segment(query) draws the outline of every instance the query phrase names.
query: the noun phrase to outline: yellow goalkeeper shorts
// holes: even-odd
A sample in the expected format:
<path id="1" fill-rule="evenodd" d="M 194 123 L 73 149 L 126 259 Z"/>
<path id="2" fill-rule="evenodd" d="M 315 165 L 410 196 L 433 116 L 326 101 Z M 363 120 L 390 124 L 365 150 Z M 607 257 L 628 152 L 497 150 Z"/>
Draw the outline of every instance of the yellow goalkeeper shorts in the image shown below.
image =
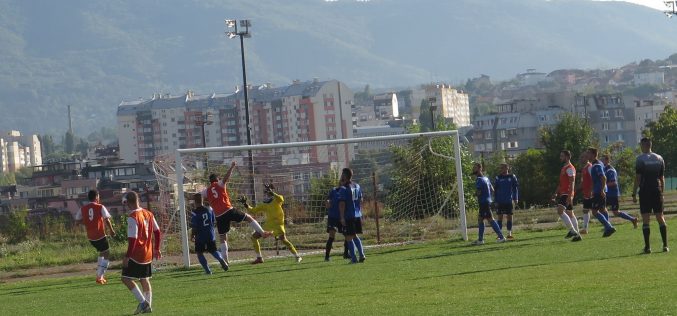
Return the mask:
<path id="1" fill-rule="evenodd" d="M 264 223 L 263 228 L 266 231 L 272 231 L 274 236 L 277 237 L 286 234 L 285 228 L 284 225 L 280 225 L 275 223 Z"/>

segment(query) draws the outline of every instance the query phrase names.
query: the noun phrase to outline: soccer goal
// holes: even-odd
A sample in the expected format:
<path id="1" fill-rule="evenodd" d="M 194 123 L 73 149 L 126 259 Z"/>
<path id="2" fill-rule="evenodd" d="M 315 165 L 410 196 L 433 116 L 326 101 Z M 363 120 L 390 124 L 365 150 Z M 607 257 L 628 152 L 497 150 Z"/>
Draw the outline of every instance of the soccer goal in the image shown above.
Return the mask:
<path id="1" fill-rule="evenodd" d="M 362 236 L 366 245 L 384 245 L 422 240 L 455 237 L 467 240 L 466 212 L 463 187 L 462 154 L 457 130 L 436 132 L 318 141 L 241 146 L 181 149 L 177 150 L 175 157 L 158 158 L 154 164 L 161 194 L 156 213 L 166 238 L 165 253 L 180 255 L 184 266 L 189 267 L 191 247 L 188 224 L 193 207 L 188 198 L 190 193 L 198 192 L 208 185 L 208 174 L 215 173 L 221 178 L 234 160 L 237 165 L 226 188 L 235 208 L 243 209 L 236 201 L 238 196 L 247 196 L 251 204 L 263 203 L 264 183 L 272 183 L 285 200 L 284 206 L 287 237 L 303 254 L 323 250 L 327 238 L 326 227 L 327 210 L 325 204 L 329 191 L 337 185 L 342 168 L 349 167 L 354 171 L 353 181 L 361 186 L 363 193 L 362 207 L 364 232 Z M 228 234 L 231 257 L 248 258 L 254 255 L 249 237 L 251 230 L 248 225 L 235 225 Z M 266 257 L 289 253 L 271 237 L 262 246 Z M 250 214 L 260 221 L 266 221 L 262 214 Z"/>

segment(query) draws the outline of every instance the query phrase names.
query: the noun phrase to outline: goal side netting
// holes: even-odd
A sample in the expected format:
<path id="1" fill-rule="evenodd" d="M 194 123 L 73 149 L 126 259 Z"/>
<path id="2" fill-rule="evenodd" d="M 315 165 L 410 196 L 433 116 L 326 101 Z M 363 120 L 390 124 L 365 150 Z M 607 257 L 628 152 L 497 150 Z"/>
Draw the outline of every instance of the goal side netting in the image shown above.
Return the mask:
<path id="1" fill-rule="evenodd" d="M 286 236 L 302 254 L 323 251 L 327 237 L 327 215 L 326 200 L 331 189 L 337 186 L 341 170 L 347 167 L 353 170 L 353 181 L 361 186 L 363 197 L 361 202 L 363 230 L 361 237 L 365 245 L 378 245 L 454 237 L 467 239 L 467 230 L 459 138 L 457 130 L 437 132 L 370 137 L 350 139 L 244 146 L 180 149 L 174 157 L 158 157 L 153 165 L 160 189 L 160 199 L 155 211 L 165 237 L 164 249 L 166 254 L 181 257 L 181 262 L 186 268 L 190 265 L 193 246 L 189 239 L 189 226 L 191 211 L 195 207 L 189 197 L 207 187 L 209 174 L 217 174 L 221 179 L 234 160 L 236 166 L 227 185 L 227 190 L 234 207 L 245 210 L 237 201 L 238 196 L 246 196 L 251 204 L 264 203 L 264 184 L 271 183 L 284 198 Z M 230 260 L 252 258 L 251 226 L 244 222 L 231 226 L 228 238 Z M 289 254 L 284 245 L 273 238 L 262 240 L 263 255 L 267 257 Z M 250 214 L 262 223 L 266 220 L 264 214 Z M 342 251 L 342 243 L 335 243 L 335 251 Z"/>

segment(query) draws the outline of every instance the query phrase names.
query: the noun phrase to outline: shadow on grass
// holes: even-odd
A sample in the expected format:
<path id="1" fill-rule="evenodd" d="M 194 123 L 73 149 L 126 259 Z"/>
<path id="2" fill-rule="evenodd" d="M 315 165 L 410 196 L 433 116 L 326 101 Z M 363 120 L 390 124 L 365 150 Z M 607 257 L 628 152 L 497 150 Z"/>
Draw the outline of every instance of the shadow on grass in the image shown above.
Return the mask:
<path id="1" fill-rule="evenodd" d="M 29 285 L 24 286 L 16 287 L 10 290 L 0 293 L 0 297 L 7 296 L 17 296 L 37 293 L 57 290 L 66 289 L 70 290 L 78 288 L 92 288 L 99 287 L 102 285 L 95 284 L 92 280 L 91 284 L 87 283 L 87 284 L 80 282 L 82 281 L 76 280 L 71 279 L 69 280 L 65 280 L 61 282 L 57 282 L 47 285 L 36 285 L 32 283 Z M 74 284 L 76 283 L 83 283 L 81 284 Z"/>
<path id="2" fill-rule="evenodd" d="M 560 261 L 555 263 L 551 262 L 536 263 L 510 266 L 499 267 L 487 269 L 482 269 L 478 270 L 468 271 L 455 272 L 446 274 L 442 274 L 431 276 L 427 276 L 409 279 L 413 281 L 430 279 L 444 277 L 459 276 L 493 272 L 504 271 L 503 272 L 515 269 L 529 268 L 534 267 L 541 267 L 550 266 L 554 264 L 567 264 L 574 263 L 595 262 L 625 258 L 636 257 L 638 254 L 629 254 L 627 255 L 622 255 L 610 257 L 602 258 L 593 258 L 577 260 Z"/>

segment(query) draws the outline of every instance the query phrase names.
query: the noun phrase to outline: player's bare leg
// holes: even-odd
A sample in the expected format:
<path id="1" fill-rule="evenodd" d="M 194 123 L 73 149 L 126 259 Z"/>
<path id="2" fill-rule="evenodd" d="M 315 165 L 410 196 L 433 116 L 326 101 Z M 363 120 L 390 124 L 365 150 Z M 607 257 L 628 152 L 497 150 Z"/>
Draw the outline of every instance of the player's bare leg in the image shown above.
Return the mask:
<path id="1" fill-rule="evenodd" d="M 219 234 L 221 242 L 220 249 L 222 256 L 227 264 L 229 264 L 228 247 L 228 241 L 227 234 Z"/>

